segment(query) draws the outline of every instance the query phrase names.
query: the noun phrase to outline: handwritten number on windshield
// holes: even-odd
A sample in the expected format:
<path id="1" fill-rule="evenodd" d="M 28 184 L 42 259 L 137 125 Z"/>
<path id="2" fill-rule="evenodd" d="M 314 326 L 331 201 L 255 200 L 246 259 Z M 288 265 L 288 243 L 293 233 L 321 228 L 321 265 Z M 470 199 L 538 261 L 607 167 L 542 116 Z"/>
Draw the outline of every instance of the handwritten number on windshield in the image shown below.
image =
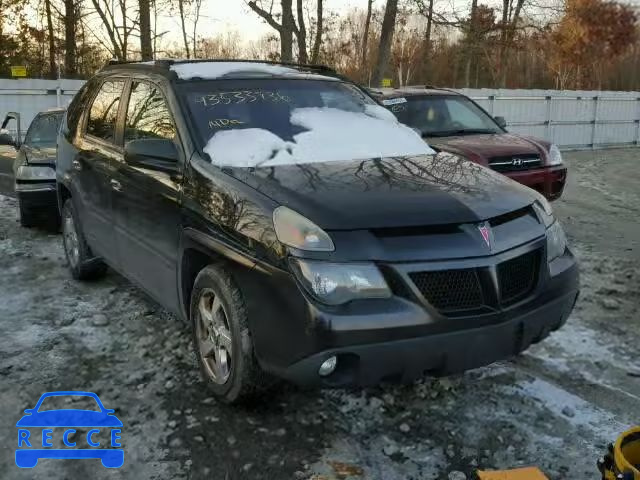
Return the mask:
<path id="1" fill-rule="evenodd" d="M 291 103 L 291 98 L 276 91 L 250 90 L 244 91 L 238 91 L 220 92 L 203 95 L 196 98 L 194 102 L 203 104 L 206 107 L 213 107 L 217 105 L 224 105 L 248 103 L 260 102 L 269 103 Z"/>

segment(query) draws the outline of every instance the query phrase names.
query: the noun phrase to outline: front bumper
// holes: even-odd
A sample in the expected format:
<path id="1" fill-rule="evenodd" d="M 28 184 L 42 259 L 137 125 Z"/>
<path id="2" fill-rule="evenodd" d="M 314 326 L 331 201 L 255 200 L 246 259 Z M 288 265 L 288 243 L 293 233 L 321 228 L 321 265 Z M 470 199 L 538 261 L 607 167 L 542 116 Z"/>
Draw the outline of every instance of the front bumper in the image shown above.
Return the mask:
<path id="1" fill-rule="evenodd" d="M 567 176 L 567 168 L 562 165 L 550 167 L 503 173 L 510 178 L 539 192 L 551 201 L 558 199 L 562 195 Z"/>
<path id="2" fill-rule="evenodd" d="M 392 298 L 353 302 L 337 308 L 321 307 L 294 286 L 294 280 L 270 275 L 277 283 L 263 279 L 256 290 L 262 291 L 263 297 L 255 303 L 261 307 L 253 314 L 260 319 L 251 326 L 258 358 L 264 369 L 300 385 L 330 387 L 377 384 L 382 381 L 396 381 L 407 382 L 426 375 L 441 376 L 483 366 L 515 355 L 544 338 L 564 324 L 571 313 L 579 292 L 579 278 L 578 267 L 572 254 L 568 249 L 563 256 L 548 264 L 545 255 L 541 258 L 540 270 L 536 285 L 526 296 L 514 303 L 502 305 L 498 302 L 481 311 L 452 315 L 441 314 L 427 303 L 396 294 Z M 478 267 L 489 272 L 508 255 L 516 257 L 533 246 L 529 245 L 496 256 L 450 262 L 452 268 Z M 397 272 L 433 267 L 433 261 L 421 264 L 403 263 L 385 266 Z M 320 365 L 332 355 L 338 358 L 336 370 L 325 378 L 318 374 Z M 273 290 L 264 290 L 270 282 Z"/>
<path id="3" fill-rule="evenodd" d="M 525 314 L 498 324 L 466 330 L 446 332 L 415 338 L 333 349 L 321 352 L 296 363 L 281 373 L 284 378 L 302 385 L 335 387 L 351 385 L 376 385 L 382 381 L 409 382 L 424 376 L 444 376 L 483 366 L 514 356 L 547 337 L 553 331 L 561 327 L 566 321 L 577 299 L 578 293 L 572 292 Z M 321 377 L 317 374 L 321 364 L 334 354 L 338 359 L 336 371 L 327 377 Z"/>

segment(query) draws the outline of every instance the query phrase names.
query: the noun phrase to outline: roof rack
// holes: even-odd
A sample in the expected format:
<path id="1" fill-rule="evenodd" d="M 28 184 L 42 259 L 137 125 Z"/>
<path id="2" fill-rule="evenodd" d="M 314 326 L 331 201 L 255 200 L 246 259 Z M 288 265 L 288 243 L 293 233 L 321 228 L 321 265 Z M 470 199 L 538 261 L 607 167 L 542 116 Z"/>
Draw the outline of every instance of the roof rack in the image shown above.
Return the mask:
<path id="1" fill-rule="evenodd" d="M 319 64 L 304 64 L 292 62 L 284 62 L 268 60 L 244 59 L 158 59 L 150 62 L 134 61 L 123 61 L 115 59 L 108 60 L 107 66 L 124 65 L 147 65 L 151 67 L 158 67 L 168 69 L 171 65 L 189 63 L 209 63 L 213 62 L 238 63 L 256 63 L 274 65 L 287 66 L 316 73 L 319 73 L 336 77 L 343 79 L 346 78 L 341 75 L 334 69 L 325 65 Z"/>

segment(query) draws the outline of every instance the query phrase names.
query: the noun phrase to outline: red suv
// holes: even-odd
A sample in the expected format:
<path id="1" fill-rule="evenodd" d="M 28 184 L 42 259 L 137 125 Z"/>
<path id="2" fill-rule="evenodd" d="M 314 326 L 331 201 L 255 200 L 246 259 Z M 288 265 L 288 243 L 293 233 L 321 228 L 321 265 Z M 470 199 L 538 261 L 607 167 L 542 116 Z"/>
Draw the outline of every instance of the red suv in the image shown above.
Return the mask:
<path id="1" fill-rule="evenodd" d="M 541 193 L 549 200 L 555 200 L 561 196 L 566 180 L 567 171 L 557 146 L 541 139 L 507 132 L 505 128 L 506 123 L 503 117 L 492 117 L 481 107 L 468 97 L 452 90 L 429 87 L 406 87 L 397 89 L 383 89 L 369 90 L 372 94 L 402 122 L 416 129 L 432 148 L 460 155 L 503 174 Z"/>

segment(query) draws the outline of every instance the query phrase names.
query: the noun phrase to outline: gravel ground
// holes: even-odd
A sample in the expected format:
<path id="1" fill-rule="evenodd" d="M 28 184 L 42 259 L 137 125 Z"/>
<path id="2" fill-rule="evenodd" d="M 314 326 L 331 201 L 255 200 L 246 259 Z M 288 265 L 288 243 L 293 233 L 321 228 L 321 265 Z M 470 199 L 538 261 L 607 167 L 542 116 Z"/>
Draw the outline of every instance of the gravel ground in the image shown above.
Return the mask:
<path id="1" fill-rule="evenodd" d="M 361 391 L 302 391 L 289 386 L 268 394 L 251 406 L 232 408 L 217 404 L 198 380 L 188 328 L 156 305 L 123 278 L 113 273 L 97 283 L 74 282 L 66 270 L 59 236 L 17 226 L 15 200 L 0 196 L 0 427 L 0 477 L 7 479 L 38 479 L 43 478 L 226 479 L 469 479 L 477 468 L 504 468 L 535 464 L 552 479 L 599 479 L 594 462 L 620 431 L 640 420 L 640 361 L 636 353 L 640 337 L 636 312 L 640 295 L 639 150 L 610 150 L 567 154 L 571 177 L 564 198 L 554 204 L 582 265 L 582 296 L 567 326 L 516 359 L 446 379 L 421 381 L 412 386 L 387 386 Z M 43 392 L 55 390 L 86 390 L 96 392 L 123 422 L 124 466 L 117 470 L 105 470 L 97 460 L 41 460 L 33 470 L 19 470 L 14 463 L 17 430 L 15 424 L 24 409 L 32 407 Z"/>

